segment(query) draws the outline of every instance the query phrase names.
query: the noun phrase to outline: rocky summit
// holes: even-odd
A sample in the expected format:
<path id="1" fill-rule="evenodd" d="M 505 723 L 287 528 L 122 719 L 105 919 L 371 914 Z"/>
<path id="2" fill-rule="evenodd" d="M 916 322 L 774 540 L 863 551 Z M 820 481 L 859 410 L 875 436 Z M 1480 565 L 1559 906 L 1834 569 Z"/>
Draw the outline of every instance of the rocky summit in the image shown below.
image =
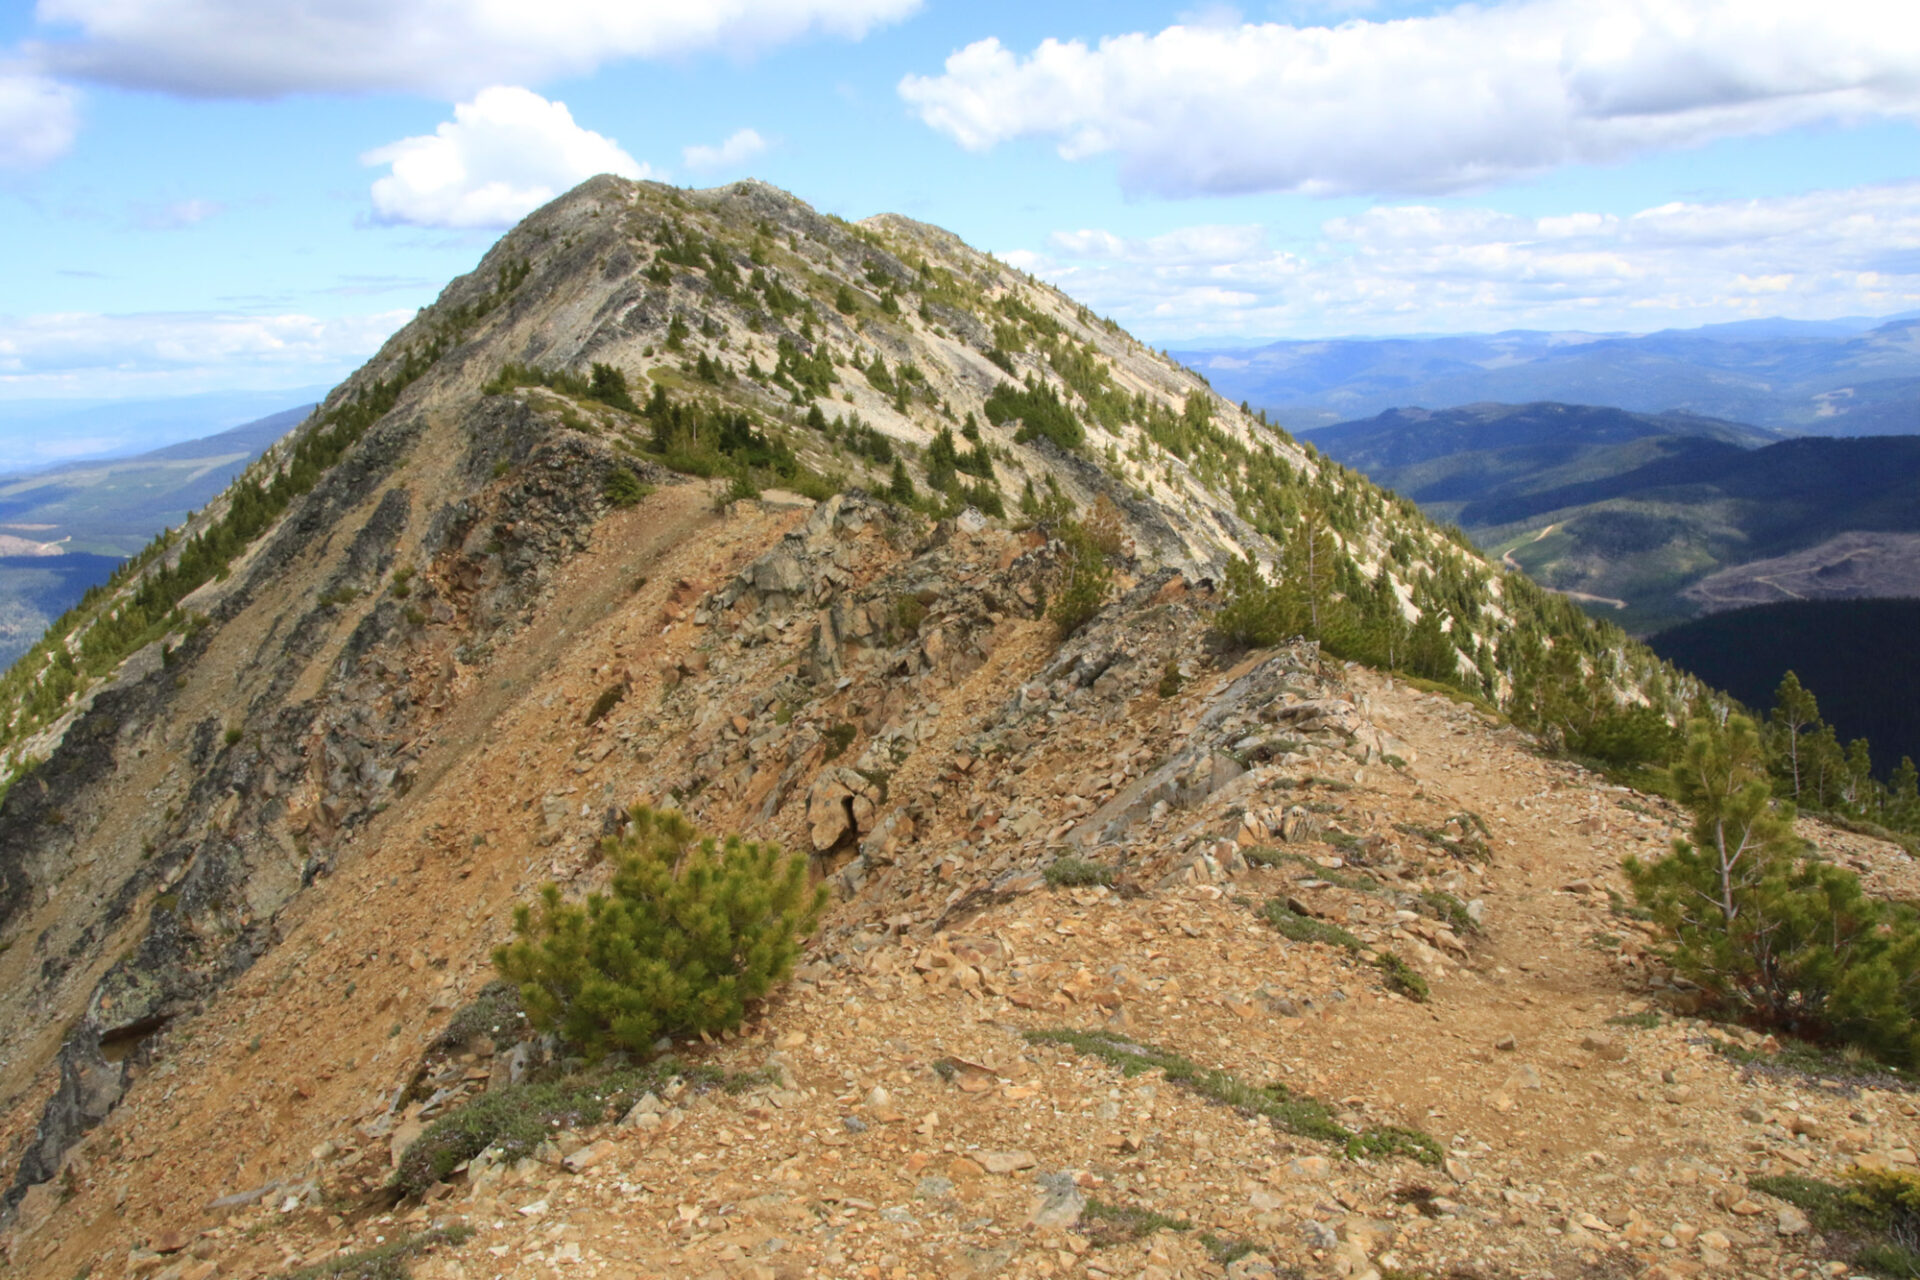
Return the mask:
<path id="1" fill-rule="evenodd" d="M 1694 1018 L 1627 895 L 1621 860 L 1664 851 L 1685 816 L 1554 756 L 1504 713 L 1527 687 L 1522 638 L 1582 652 L 1622 690 L 1658 708 L 1684 681 L 1098 318 L 941 231 L 892 216 L 847 225 L 759 183 L 696 193 L 602 177 L 529 217 L 231 489 L 50 634 L 1 689 L 10 784 L 0 816 L 0 1094 L 9 1274 L 37 1277 L 794 1277 L 1847 1275 L 1847 1243 L 1765 1186 L 1915 1164 L 1920 1127 L 1909 1079 L 1870 1067 L 1813 1076 L 1769 1039 Z M 544 883 L 581 897 L 609 875 L 602 844 L 640 803 L 805 853 L 832 899 L 794 974 L 738 1028 L 609 1073 L 530 1030 L 490 959 Z M 1250 563 L 1280 572 L 1310 510 L 1340 553 L 1328 596 L 1385 600 L 1445 678 L 1413 680 L 1334 657 L 1309 638 L 1251 647 L 1222 639 L 1223 583 Z M 1888 898 L 1920 897 L 1920 874 L 1900 847 L 1803 821 L 1800 832 Z M 1076 549 L 1058 533 L 1072 511 L 1104 523 L 1106 580 L 1089 616 L 1061 625 Z M 485 1113 L 508 1135 L 469 1152 L 455 1130 Z"/>

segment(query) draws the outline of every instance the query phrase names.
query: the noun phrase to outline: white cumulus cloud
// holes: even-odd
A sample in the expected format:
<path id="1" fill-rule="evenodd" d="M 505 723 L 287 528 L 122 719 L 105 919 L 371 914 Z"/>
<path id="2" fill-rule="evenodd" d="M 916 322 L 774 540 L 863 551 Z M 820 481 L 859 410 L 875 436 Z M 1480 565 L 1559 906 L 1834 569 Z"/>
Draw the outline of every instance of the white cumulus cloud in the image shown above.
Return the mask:
<path id="1" fill-rule="evenodd" d="M 701 0 L 697 3 L 663 3 L 658 0 L 552 0 L 538 4 L 496 0 L 39 0 L 36 12 L 41 24 L 59 33 L 32 48 L 45 64 L 61 73 L 127 87 L 198 96 L 272 97 L 286 93 L 397 90 L 461 96 L 488 85 L 588 73 L 605 63 L 636 57 L 670 57 L 710 50 L 746 54 L 818 32 L 857 39 L 875 26 L 900 20 L 918 9 L 921 0 Z"/>
<path id="2" fill-rule="evenodd" d="M 1024 57 L 990 37 L 953 52 L 940 75 L 903 77 L 897 90 L 926 123 L 974 151 L 1022 137 L 1051 138 L 1068 160 L 1111 154 L 1129 191 L 1171 196 L 1271 191 L 1431 193 L 1462 190 L 1572 162 L 1610 162 L 1643 152 L 1821 122 L 1920 118 L 1920 23 L 1905 5 L 1870 0 L 1523 0 L 1391 21 L 1350 21 L 1334 27 L 1211 23 L 1109 37 L 1096 45 L 1048 39 Z"/>
<path id="3" fill-rule="evenodd" d="M 524 88 L 497 85 L 454 107 L 454 119 L 439 125 L 433 135 L 409 137 L 365 153 L 363 163 L 390 166 L 390 173 L 374 181 L 371 192 L 375 214 L 383 222 L 447 228 L 494 228 L 506 226 L 585 179 L 606 172 L 633 179 L 659 176 L 608 138 L 578 125 L 563 102 L 551 102 Z"/>
<path id="4" fill-rule="evenodd" d="M 1324 222 L 1312 243 L 1277 249 L 1253 228 L 1203 227 L 1135 241 L 1094 229 L 1055 233 L 1044 252 L 1008 252 L 1006 260 L 1053 281 L 1090 307 L 1152 337 L 1320 336 L 1343 333 L 1411 333 L 1515 328 L 1641 330 L 1779 315 L 1813 319 L 1891 313 L 1920 307 L 1920 181 L 1743 200 L 1671 203 L 1624 215 L 1581 212 L 1535 217 L 1484 209 L 1392 204 Z"/>
<path id="5" fill-rule="evenodd" d="M 683 160 L 688 168 L 701 171 L 738 168 L 765 153 L 770 144 L 753 128 L 741 128 L 717 146 L 691 145 L 683 149 Z"/>
<path id="6" fill-rule="evenodd" d="M 37 168 L 59 157 L 70 148 L 78 127 L 78 94 L 71 88 L 41 76 L 0 66 L 0 171 Z"/>

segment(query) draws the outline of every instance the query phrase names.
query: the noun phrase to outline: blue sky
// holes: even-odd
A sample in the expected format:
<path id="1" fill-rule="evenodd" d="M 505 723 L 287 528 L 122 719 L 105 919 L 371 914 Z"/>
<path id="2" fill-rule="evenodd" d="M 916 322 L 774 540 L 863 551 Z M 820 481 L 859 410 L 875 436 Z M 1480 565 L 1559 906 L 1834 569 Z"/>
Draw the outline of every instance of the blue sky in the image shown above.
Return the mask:
<path id="1" fill-rule="evenodd" d="M 1244 6 L 951 3 L 940 0 L 713 0 L 701 5 L 579 0 L 506 7 L 461 0 L 14 0 L 0 24 L 0 401 L 158 396 L 331 383 L 348 371 L 538 198 L 605 167 L 697 186 L 759 176 L 847 218 L 892 210 L 937 223 L 1055 282 L 1156 345 L 1238 345 L 1278 337 L 1535 328 L 1639 331 L 1774 314 L 1813 319 L 1920 307 L 1920 11 L 1881 0 L 1528 0 L 1469 8 L 1356 0 Z"/>

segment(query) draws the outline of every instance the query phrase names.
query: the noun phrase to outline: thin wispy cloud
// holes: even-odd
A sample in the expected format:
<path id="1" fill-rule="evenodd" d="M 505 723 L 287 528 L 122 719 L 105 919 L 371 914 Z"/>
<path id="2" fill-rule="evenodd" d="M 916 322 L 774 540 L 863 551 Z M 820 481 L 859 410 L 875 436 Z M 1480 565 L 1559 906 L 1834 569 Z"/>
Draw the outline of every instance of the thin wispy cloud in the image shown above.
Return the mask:
<path id="1" fill-rule="evenodd" d="M 149 230 L 177 230 L 195 226 L 223 213 L 227 207 L 223 202 L 200 199 L 188 199 L 158 204 L 134 204 L 131 209 L 131 220 L 138 227 Z"/>
<path id="2" fill-rule="evenodd" d="M 295 313 L 261 315 L 238 312 L 203 311 L 106 314 L 81 312 L 0 317 L 0 385 L 10 397 L 65 393 L 78 385 L 111 394 L 115 389 L 194 390 L 232 378 L 232 369 L 244 367 L 250 380 L 275 385 L 330 379 L 365 358 L 415 313 L 409 309 L 354 316 L 326 317 Z"/>
<path id="3" fill-rule="evenodd" d="M 625 59 L 676 57 L 708 51 L 744 56 L 817 33 L 851 39 L 915 13 L 921 0 L 706 0 L 691 4 L 635 3 L 631 0 L 573 0 L 560 4 L 504 4 L 483 0 L 382 0 L 378 3 L 342 3 L 338 0 L 40 0 L 36 13 L 49 35 L 28 49 L 46 70 L 68 77 L 192 97 L 270 98 L 293 93 L 412 91 L 453 98 L 499 83 L 529 83 L 584 74 Z"/>

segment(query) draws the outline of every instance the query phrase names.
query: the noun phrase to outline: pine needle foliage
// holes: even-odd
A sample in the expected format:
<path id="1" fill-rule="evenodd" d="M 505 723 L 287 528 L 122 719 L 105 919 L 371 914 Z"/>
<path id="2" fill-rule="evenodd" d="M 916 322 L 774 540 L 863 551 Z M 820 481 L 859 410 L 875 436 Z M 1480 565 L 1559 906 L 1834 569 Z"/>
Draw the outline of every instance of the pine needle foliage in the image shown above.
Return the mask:
<path id="1" fill-rule="evenodd" d="M 1117 509 L 1103 497 L 1085 520 L 1065 519 L 1059 525 L 1055 533 L 1065 548 L 1063 581 L 1049 613 L 1062 639 L 1072 634 L 1099 612 L 1112 588 L 1113 571 L 1108 558 L 1125 554 L 1124 530 Z"/>
<path id="2" fill-rule="evenodd" d="M 1698 985 L 1717 1012 L 1812 1039 L 1854 1043 L 1889 1062 L 1910 1065 L 1920 1054 L 1920 920 L 1911 909 L 1869 898 L 1852 872 L 1814 859 L 1792 830 L 1793 806 L 1773 800 L 1765 747 L 1753 721 L 1737 714 L 1721 725 L 1708 718 L 1693 721 L 1685 748 L 1670 769 L 1677 797 L 1694 813 L 1689 838 L 1677 839 L 1668 856 L 1647 864 L 1630 858 L 1625 867 L 1637 897 L 1670 936 L 1664 955 L 1679 975 Z"/>
<path id="3" fill-rule="evenodd" d="M 714 1033 L 739 1025 L 749 1002 L 760 1000 L 791 974 L 803 935 L 814 928 L 827 897 L 824 887 L 809 887 L 805 857 L 786 855 L 772 842 L 703 838 L 680 813 L 633 808 L 626 834 L 603 841 L 602 850 L 617 865 L 607 892 L 590 895 L 583 904 L 565 902 L 557 885 L 546 884 L 537 903 L 515 909 L 515 941 L 494 951 L 493 962 L 504 978 L 517 986 L 531 1022 L 596 1058 L 616 1048 L 647 1055 L 660 1035 Z"/>

